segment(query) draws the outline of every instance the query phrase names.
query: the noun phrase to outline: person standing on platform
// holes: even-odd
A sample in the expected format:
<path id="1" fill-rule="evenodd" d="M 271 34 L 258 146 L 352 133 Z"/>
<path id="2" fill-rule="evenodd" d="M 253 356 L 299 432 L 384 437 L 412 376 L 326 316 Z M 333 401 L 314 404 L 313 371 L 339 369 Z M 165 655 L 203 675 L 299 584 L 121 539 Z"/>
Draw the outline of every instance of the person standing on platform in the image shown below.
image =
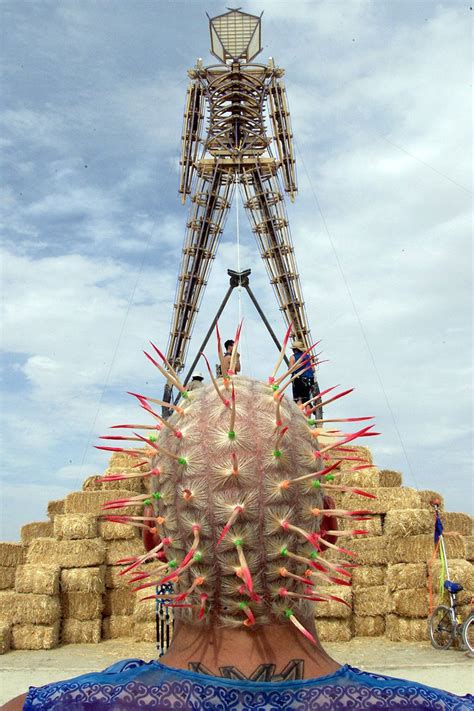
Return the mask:
<path id="1" fill-rule="evenodd" d="M 223 361 L 224 371 L 223 375 L 226 375 L 228 370 L 230 367 L 231 359 L 234 347 L 234 340 L 230 339 L 224 342 L 224 346 L 226 350 L 223 357 Z M 241 369 L 240 358 L 240 354 L 237 352 L 235 361 L 234 372 L 236 374 L 240 373 Z"/>
<path id="2" fill-rule="evenodd" d="M 299 360 L 302 365 L 295 370 L 298 376 L 294 379 L 292 384 L 293 392 L 293 398 L 296 403 L 300 398 L 303 403 L 310 399 L 313 395 L 313 391 L 315 383 L 314 370 L 311 357 L 308 353 L 304 353 L 305 349 L 303 342 L 299 340 L 294 340 L 292 347 L 293 354 L 290 358 L 290 367 L 294 366 Z"/>

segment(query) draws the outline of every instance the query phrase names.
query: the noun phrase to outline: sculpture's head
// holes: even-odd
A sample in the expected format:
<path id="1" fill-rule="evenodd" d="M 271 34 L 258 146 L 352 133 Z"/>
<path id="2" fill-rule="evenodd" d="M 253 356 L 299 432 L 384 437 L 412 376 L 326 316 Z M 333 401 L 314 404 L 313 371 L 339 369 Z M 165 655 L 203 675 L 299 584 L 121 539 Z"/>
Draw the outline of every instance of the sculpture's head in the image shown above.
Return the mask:
<path id="1" fill-rule="evenodd" d="M 211 43 L 211 51 L 222 63 L 235 62 L 248 63 L 262 51 L 261 40 L 261 17 L 254 16 L 237 9 L 231 9 L 229 12 L 209 19 Z"/>
<path id="2" fill-rule="evenodd" d="M 336 530 L 335 516 L 358 520 L 368 512 L 335 510 L 324 496 L 339 488 L 334 480 L 335 465 L 328 457 L 330 453 L 319 450 L 318 439 L 305 414 L 284 393 L 292 377 L 290 372 L 279 378 L 271 377 L 268 384 L 247 377 L 228 376 L 189 393 L 183 390 L 183 397 L 157 435 L 142 438 L 152 446 L 153 454 L 144 477 L 152 484 L 150 494 L 112 503 L 111 507 L 140 504 L 146 508 L 137 516 L 110 516 L 111 520 L 138 525 L 145 529 L 148 553 L 129 561 L 124 571 L 141 595 L 156 595 L 155 587 L 172 581 L 175 592 L 164 596 L 188 622 L 251 627 L 258 624 L 292 622 L 311 638 L 300 622 L 310 617 L 313 600 L 324 599 L 317 587 L 333 582 L 351 584 L 348 562 L 325 561 L 323 555 L 328 546 L 339 551 L 337 536 L 349 532 Z M 152 412 L 145 398 L 140 395 L 142 406 Z"/>

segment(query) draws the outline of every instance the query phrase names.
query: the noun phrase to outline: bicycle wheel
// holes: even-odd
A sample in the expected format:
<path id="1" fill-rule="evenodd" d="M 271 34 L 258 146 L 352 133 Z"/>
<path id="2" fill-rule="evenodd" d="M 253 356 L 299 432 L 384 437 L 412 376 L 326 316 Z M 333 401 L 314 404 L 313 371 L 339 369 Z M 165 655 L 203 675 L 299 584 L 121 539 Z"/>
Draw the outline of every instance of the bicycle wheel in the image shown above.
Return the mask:
<path id="1" fill-rule="evenodd" d="M 464 646 L 468 649 L 471 654 L 474 654 L 474 612 L 466 619 L 462 627 L 462 639 Z"/>
<path id="2" fill-rule="evenodd" d="M 429 633 L 431 642 L 434 647 L 438 649 L 448 649 L 453 643 L 455 634 L 452 616 L 452 611 L 450 607 L 441 604 L 440 606 L 436 607 L 429 620 Z"/>

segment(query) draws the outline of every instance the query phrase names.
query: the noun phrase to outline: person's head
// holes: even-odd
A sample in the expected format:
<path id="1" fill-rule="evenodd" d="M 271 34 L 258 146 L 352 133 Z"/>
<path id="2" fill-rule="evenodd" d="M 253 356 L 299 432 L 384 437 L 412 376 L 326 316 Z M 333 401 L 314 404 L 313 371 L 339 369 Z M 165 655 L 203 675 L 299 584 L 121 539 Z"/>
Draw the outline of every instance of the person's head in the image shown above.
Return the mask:
<path id="1" fill-rule="evenodd" d="M 197 381 L 201 382 L 205 379 L 204 378 L 203 374 L 199 371 L 194 371 L 191 377 L 192 382 L 193 381 Z"/>
<path id="2" fill-rule="evenodd" d="M 155 585 L 172 580 L 175 584 L 175 603 L 180 609 L 180 617 L 191 623 L 207 623 L 235 627 L 303 620 L 311 616 L 312 600 L 322 579 L 326 583 L 335 573 L 320 560 L 323 529 L 336 528 L 334 519 L 324 516 L 324 488 L 326 480 L 317 475 L 323 466 L 317 443 L 304 415 L 294 403 L 286 400 L 270 385 L 244 377 L 234 377 L 219 397 L 214 384 L 204 386 L 181 401 L 182 411 L 176 411 L 159 434 L 156 444 L 160 452 L 153 460 L 153 512 L 157 535 L 161 538 L 168 565 L 143 565 L 143 586 L 153 593 Z"/>
<path id="3" fill-rule="evenodd" d="M 300 340 L 295 340 L 292 344 L 292 350 L 294 351 L 298 351 L 303 352 L 305 349 L 304 343 Z"/>
<path id="4" fill-rule="evenodd" d="M 234 344 L 234 340 L 230 339 L 225 341 L 224 346 L 226 350 L 226 352 L 232 352 Z"/>

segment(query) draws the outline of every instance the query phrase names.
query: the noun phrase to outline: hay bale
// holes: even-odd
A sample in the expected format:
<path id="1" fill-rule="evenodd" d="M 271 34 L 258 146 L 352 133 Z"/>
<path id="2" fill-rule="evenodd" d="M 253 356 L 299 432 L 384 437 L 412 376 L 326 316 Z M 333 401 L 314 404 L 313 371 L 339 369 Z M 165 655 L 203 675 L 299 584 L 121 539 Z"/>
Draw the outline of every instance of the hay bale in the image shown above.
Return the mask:
<path id="1" fill-rule="evenodd" d="M 16 609 L 16 603 L 18 595 L 15 591 L 11 590 L 0 591 L 0 620 L 1 620 L 7 623 L 11 623 L 14 621 Z"/>
<path id="2" fill-rule="evenodd" d="M 470 561 L 474 561 L 474 536 L 465 536 L 464 539 L 465 552 L 465 556 L 466 560 Z"/>
<path id="3" fill-rule="evenodd" d="M 416 535 L 427 533 L 431 533 L 433 529 L 433 516 L 431 512 L 425 509 L 401 509 L 397 511 L 389 511 L 385 517 L 383 529 L 385 534 L 390 536 L 401 537 Z"/>
<path id="4" fill-rule="evenodd" d="M 110 500 L 128 497 L 130 493 L 128 490 L 121 488 L 112 493 L 108 491 L 87 491 L 73 492 L 66 497 L 65 504 L 65 514 L 93 514 L 97 516 L 102 513 L 102 505 Z M 120 510 L 120 514 L 125 514 L 132 513 L 136 507 L 126 507 Z"/>
<path id="5" fill-rule="evenodd" d="M 423 535 L 411 536 L 403 538 L 390 538 L 389 548 L 389 558 L 391 563 L 404 562 L 422 562 L 430 560 L 434 549 L 433 535 L 429 534 L 421 534 Z M 448 559 L 453 558 L 464 558 L 464 545 L 462 537 L 455 534 L 444 536 L 444 540 Z"/>
<path id="6" fill-rule="evenodd" d="M 98 644 L 101 638 L 101 630 L 102 624 L 101 619 L 88 620 L 68 619 L 64 619 L 62 624 L 61 635 L 62 643 L 83 644 L 81 643 Z"/>
<path id="7" fill-rule="evenodd" d="M 51 625 L 60 619 L 61 610 L 59 597 L 55 595 L 51 595 L 27 593 L 18 593 L 16 596 L 13 621 L 19 624 L 23 624 L 27 623 L 43 625 Z"/>
<path id="8" fill-rule="evenodd" d="M 105 601 L 104 614 L 107 616 L 119 616 L 132 615 L 134 611 L 136 594 L 130 590 L 119 589 L 117 590 L 108 590 L 105 595 Z"/>
<path id="9" fill-rule="evenodd" d="M 418 492 L 420 499 L 420 508 L 424 508 L 430 510 L 433 514 L 433 507 L 430 502 L 435 499 L 439 500 L 440 511 L 444 511 L 444 500 L 442 496 L 437 492 L 430 490 L 419 490 Z"/>
<path id="10" fill-rule="evenodd" d="M 408 618 L 427 618 L 429 613 L 429 605 L 428 592 L 426 587 L 422 588 L 399 590 L 394 591 L 391 595 L 390 602 L 390 612 L 395 613 L 401 617 Z"/>
<path id="11" fill-rule="evenodd" d="M 330 618 L 334 617 L 339 618 L 346 618 L 352 616 L 352 609 L 337 601 L 329 600 L 330 601 L 318 602 L 315 603 L 314 613 L 316 618 Z M 332 585 L 318 588 L 317 592 L 334 595 L 342 599 L 350 605 L 352 605 L 352 588 L 347 586 Z"/>
<path id="12" fill-rule="evenodd" d="M 368 520 L 359 522 L 355 522 L 348 519 L 343 519 L 339 521 L 339 526 L 341 530 L 347 530 L 354 529 L 355 526 L 367 531 L 369 536 L 378 536 L 382 535 L 382 515 L 374 515 Z M 359 536 L 351 536 L 350 541 L 356 538 Z"/>
<path id="13" fill-rule="evenodd" d="M 391 510 L 408 509 L 416 509 L 420 508 L 420 499 L 417 491 L 408 487 L 396 488 L 381 488 L 377 489 L 368 487 L 363 487 L 367 492 L 375 495 L 377 499 L 370 499 L 357 494 L 349 493 L 345 494 L 342 498 L 342 506 L 346 509 L 365 509 L 377 514 L 384 514 Z"/>
<path id="14" fill-rule="evenodd" d="M 63 618 L 73 618 L 79 621 L 88 621 L 101 618 L 101 614 L 104 606 L 102 594 L 93 592 L 65 592 L 61 594 L 61 605 Z"/>
<path id="15" fill-rule="evenodd" d="M 139 468 L 135 468 L 137 463 L 138 463 L 139 459 L 126 454 L 127 453 L 117 452 L 118 453 L 113 453 L 109 461 L 109 465 L 106 472 L 110 471 L 114 472 L 119 471 L 124 471 L 134 469 L 134 471 L 141 470 L 146 470 L 146 465 L 144 465 Z M 143 448 L 143 452 L 146 453 L 146 448 Z"/>
<path id="16" fill-rule="evenodd" d="M 43 537 L 53 537 L 53 526 L 51 521 L 46 522 L 34 522 L 26 524 L 21 527 L 21 540 L 24 545 L 28 545 L 33 540 Z"/>
<path id="17" fill-rule="evenodd" d="M 51 522 L 53 522 L 56 515 L 64 513 L 65 499 L 59 500 L 53 500 L 48 503 L 47 510 L 48 516 Z"/>
<path id="18" fill-rule="evenodd" d="M 356 555 L 355 562 L 365 565 L 382 565 L 388 563 L 389 553 L 389 539 L 384 536 L 369 537 L 365 536 L 354 538 L 350 543 L 350 548 Z"/>
<path id="19" fill-rule="evenodd" d="M 133 635 L 134 641 L 141 642 L 149 642 L 156 643 L 156 622 L 136 622 L 133 626 Z"/>
<path id="20" fill-rule="evenodd" d="M 78 592 L 101 593 L 105 592 L 105 565 L 100 567 L 80 568 L 74 568 L 64 569 L 61 571 L 60 584 L 62 592 Z"/>
<path id="21" fill-rule="evenodd" d="M 60 622 L 58 621 L 51 625 L 23 624 L 17 624 L 12 627 L 12 648 L 18 650 L 30 650 L 51 649 L 57 647 L 59 643 L 59 636 Z"/>
<path id="22" fill-rule="evenodd" d="M 144 554 L 144 547 L 142 541 L 138 537 L 133 539 L 125 540 L 114 540 L 110 541 L 107 547 L 105 557 L 105 562 L 109 565 L 114 565 L 119 560 L 128 557 L 138 556 Z"/>
<path id="23" fill-rule="evenodd" d="M 58 540 L 51 538 L 43 538 L 31 542 L 28 548 L 27 557 L 27 562 L 33 564 L 57 564 L 64 568 L 71 568 L 92 566 L 96 566 L 102 564 L 105 558 L 105 543 L 100 539 L 87 539 L 78 541 L 70 540 Z"/>
<path id="24" fill-rule="evenodd" d="M 15 568 L 11 567 L 0 566 L 0 590 L 12 589 L 14 586 L 16 570 Z"/>
<path id="25" fill-rule="evenodd" d="M 428 627 L 426 619 L 406 618 L 398 616 L 394 614 L 388 614 L 386 617 L 386 629 L 385 636 L 392 641 L 424 641 L 428 639 Z"/>
<path id="26" fill-rule="evenodd" d="M 0 654 L 4 654 L 10 650 L 11 644 L 11 625 L 3 620 L 0 620 Z"/>
<path id="27" fill-rule="evenodd" d="M 104 617 L 102 621 L 102 639 L 130 638 L 134 636 L 134 632 L 133 630 L 134 626 L 128 615 L 120 616 L 113 615 L 115 616 Z"/>
<path id="28" fill-rule="evenodd" d="M 378 615 L 374 616 L 366 617 L 354 616 L 354 637 L 376 637 L 383 636 L 385 632 L 385 617 L 382 615 Z"/>
<path id="29" fill-rule="evenodd" d="M 469 604 L 474 594 L 474 565 L 468 561 L 460 559 L 451 559 L 448 561 L 449 569 L 449 579 L 454 582 L 460 583 L 464 589 L 457 596 L 457 602 L 461 605 Z M 439 591 L 441 568 L 441 563 L 438 558 L 432 565 L 431 571 L 434 591 Z"/>
<path id="30" fill-rule="evenodd" d="M 75 540 L 96 538 L 98 534 L 97 516 L 89 514 L 60 514 L 55 517 L 54 524 L 54 536 L 59 539 L 71 540 Z"/>
<path id="31" fill-rule="evenodd" d="M 54 537 L 63 540 L 81 540 L 85 538 L 97 538 L 98 534 L 97 517 L 93 514 L 58 514 L 54 520 Z"/>
<path id="32" fill-rule="evenodd" d="M 384 469 L 379 471 L 379 487 L 402 487 L 402 474 L 397 471 Z"/>
<path id="33" fill-rule="evenodd" d="M 130 589 L 130 585 L 128 584 L 125 576 L 121 576 L 120 574 L 124 567 L 125 566 L 117 566 L 109 565 L 105 567 L 106 572 L 105 575 L 105 584 L 107 589 Z"/>
<path id="34" fill-rule="evenodd" d="M 134 621 L 138 623 L 145 622 L 151 622 L 155 620 L 156 612 L 156 600 L 151 599 L 147 600 L 141 600 L 138 595 L 135 595 L 135 604 L 133 613 L 133 617 Z"/>
<path id="35" fill-rule="evenodd" d="M 386 566 L 378 565 L 373 566 L 360 566 L 352 570 L 352 584 L 353 588 L 363 588 L 384 585 L 386 576 Z"/>
<path id="36" fill-rule="evenodd" d="M 351 620 L 349 618 L 343 619 L 333 618 L 327 619 L 321 618 L 316 621 L 316 629 L 319 640 L 323 642 L 349 641 L 353 636 Z"/>
<path id="37" fill-rule="evenodd" d="M 473 517 L 465 513 L 447 512 L 440 515 L 445 532 L 455 532 L 463 536 L 469 536 L 473 534 Z"/>
<path id="38" fill-rule="evenodd" d="M 114 491 L 120 489 L 125 489 L 131 492 L 138 493 L 145 492 L 145 488 L 142 480 L 138 478 L 134 479 L 112 481 L 106 482 L 100 481 L 100 477 L 98 475 L 94 475 L 87 478 L 84 482 L 82 488 L 83 491 Z M 109 468 L 106 473 L 112 473 Z"/>
<path id="39" fill-rule="evenodd" d="M 59 579 L 60 569 L 58 565 L 41 566 L 25 564 L 20 566 L 16 569 L 15 590 L 19 593 L 28 593 L 54 595 L 59 592 Z"/>
<path id="40" fill-rule="evenodd" d="M 379 585 L 366 588 L 358 588 L 354 590 L 353 599 L 353 603 L 354 611 L 357 616 L 368 617 L 372 617 L 378 615 L 383 615 L 389 611 L 389 600 L 387 587 L 384 585 Z"/>
<path id="41" fill-rule="evenodd" d="M 413 589 L 414 588 L 424 588 L 427 584 L 427 567 L 426 563 L 401 563 L 399 564 L 389 565 L 387 569 L 387 586 L 389 591 Z"/>
<path id="42" fill-rule="evenodd" d="M 24 553 L 25 549 L 23 545 L 20 543 L 0 542 L 0 566 L 7 567 L 15 567 L 24 562 Z"/>
<path id="43" fill-rule="evenodd" d="M 118 524 L 108 521 L 99 522 L 99 536 L 103 539 L 108 541 L 111 540 L 126 540 L 134 538 L 139 538 L 139 533 L 137 533 L 138 529 L 130 525 L 124 524 Z"/>
<path id="44" fill-rule="evenodd" d="M 369 469 L 365 469 L 360 471 L 345 471 L 343 470 L 336 476 L 337 480 L 337 484 L 362 488 L 369 487 L 380 487 L 379 470 L 375 467 Z"/>

